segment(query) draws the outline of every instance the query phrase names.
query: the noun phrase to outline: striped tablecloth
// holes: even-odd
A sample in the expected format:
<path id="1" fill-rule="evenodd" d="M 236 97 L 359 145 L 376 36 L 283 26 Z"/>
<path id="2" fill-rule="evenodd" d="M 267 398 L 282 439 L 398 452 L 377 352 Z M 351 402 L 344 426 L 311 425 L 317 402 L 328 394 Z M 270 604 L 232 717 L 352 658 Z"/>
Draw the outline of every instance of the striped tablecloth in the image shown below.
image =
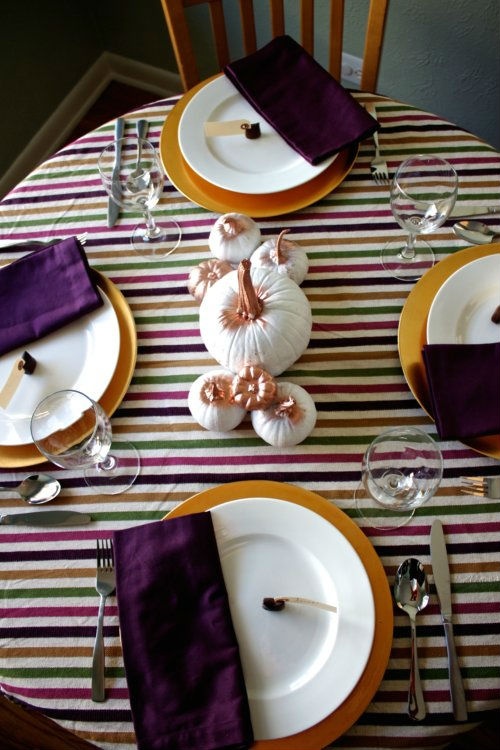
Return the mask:
<path id="1" fill-rule="evenodd" d="M 390 212 L 387 186 L 377 186 L 370 177 L 373 141 L 363 143 L 351 173 L 337 189 L 314 205 L 285 216 L 257 220 L 265 240 L 286 227 L 307 250 L 311 268 L 302 286 L 312 306 L 313 328 L 308 351 L 282 376 L 305 387 L 315 400 L 319 420 L 305 443 L 282 451 L 260 441 L 247 421 L 228 435 L 207 434 L 191 419 L 186 394 L 196 377 L 214 365 L 199 335 L 198 306 L 185 288 L 189 269 L 210 256 L 206 239 L 217 215 L 192 204 L 167 181 L 157 216 L 173 215 L 183 228 L 180 249 L 162 262 L 148 262 L 130 250 L 128 240 L 135 218 L 123 214 L 114 229 L 106 228 L 106 197 L 95 166 L 99 151 L 114 138 L 111 122 L 61 150 L 32 173 L 0 203 L 1 241 L 12 241 L 88 233 L 86 248 L 90 264 L 109 277 L 125 295 L 135 318 L 138 337 L 137 367 L 127 393 L 112 420 L 115 435 L 133 441 L 142 457 L 141 475 L 129 493 L 99 498 L 87 488 L 79 472 L 54 469 L 64 488 L 54 507 L 87 511 L 95 518 L 92 526 L 61 530 L 0 528 L 0 686 L 5 693 L 25 702 L 101 748 L 135 749 L 120 643 L 115 599 L 108 600 L 105 623 L 108 701 L 99 705 L 90 700 L 90 669 L 98 603 L 95 588 L 95 540 L 121 528 L 158 519 L 183 500 L 204 489 L 236 479 L 273 479 L 313 490 L 357 520 L 352 498 L 359 479 L 362 454 L 373 436 L 389 426 L 417 425 L 435 436 L 434 424 L 416 402 L 402 374 L 396 336 L 400 314 L 412 285 L 390 279 L 379 263 L 380 246 L 400 232 Z M 461 474 L 500 473 L 500 461 L 476 453 L 459 442 L 440 442 L 445 461 L 444 478 L 436 496 L 418 511 L 412 522 L 391 535 L 364 529 L 376 549 L 392 586 L 396 567 L 405 557 L 416 556 L 430 571 L 429 528 L 435 516 L 443 519 L 450 555 L 457 648 L 467 695 L 469 723 L 456 725 L 451 712 L 445 646 L 432 574 L 430 603 L 418 618 L 420 665 L 428 714 L 424 722 L 411 722 L 406 713 L 410 652 L 409 617 L 396 609 L 393 647 L 385 676 L 370 706 L 354 727 L 334 744 L 340 748 L 438 747 L 481 720 L 487 712 L 500 708 L 500 502 L 469 497 L 458 492 Z M 376 99 L 382 128 L 380 140 L 391 171 L 411 153 L 438 153 L 450 160 L 460 174 L 459 205 L 500 204 L 500 155 L 480 140 L 436 116 L 387 99 L 360 95 L 360 100 Z M 129 128 L 138 117 L 148 117 L 150 139 L 157 144 L 163 124 L 176 99 L 158 101 L 128 116 Z M 450 221 L 430 238 L 440 259 L 466 246 L 452 234 Z M 0 511 L 24 511 L 23 502 L 2 493 Z M 0 484 L 18 481 L 30 471 L 2 469 Z M 10 251 L 0 253 L 3 261 L 17 257 Z"/>

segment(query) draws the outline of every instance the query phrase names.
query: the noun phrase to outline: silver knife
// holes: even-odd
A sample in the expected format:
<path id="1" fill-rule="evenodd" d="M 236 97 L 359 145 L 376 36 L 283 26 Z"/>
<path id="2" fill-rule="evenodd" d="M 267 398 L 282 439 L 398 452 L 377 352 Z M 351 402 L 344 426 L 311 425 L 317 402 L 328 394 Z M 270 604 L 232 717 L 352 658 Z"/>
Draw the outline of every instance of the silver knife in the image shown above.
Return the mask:
<path id="1" fill-rule="evenodd" d="M 92 519 L 90 515 L 74 511 L 56 510 L 50 511 L 40 511 L 1 515 L 0 518 L 0 525 L 43 526 L 61 526 L 82 525 L 90 523 Z"/>
<path id="2" fill-rule="evenodd" d="M 483 216 L 485 217 L 500 214 L 500 207 L 486 207 L 476 206 L 467 208 L 461 205 L 454 207 L 448 218 L 453 219 L 464 219 L 469 218 L 472 216 Z"/>
<path id="3" fill-rule="evenodd" d="M 114 226 L 119 215 L 120 207 L 110 196 L 108 199 L 108 227 Z M 124 131 L 124 120 L 121 118 L 117 118 L 115 125 L 115 140 L 117 141 L 123 137 Z M 118 174 L 120 169 L 121 153 L 120 149 L 117 147 L 115 162 L 112 175 L 112 181 L 114 181 Z"/>
<path id="4" fill-rule="evenodd" d="M 440 604 L 441 618 L 444 629 L 447 651 L 451 698 L 454 718 L 458 721 L 466 721 L 468 717 L 464 689 L 455 647 L 452 620 L 451 583 L 445 539 L 440 519 L 434 519 L 431 530 L 431 559 L 434 579 Z"/>

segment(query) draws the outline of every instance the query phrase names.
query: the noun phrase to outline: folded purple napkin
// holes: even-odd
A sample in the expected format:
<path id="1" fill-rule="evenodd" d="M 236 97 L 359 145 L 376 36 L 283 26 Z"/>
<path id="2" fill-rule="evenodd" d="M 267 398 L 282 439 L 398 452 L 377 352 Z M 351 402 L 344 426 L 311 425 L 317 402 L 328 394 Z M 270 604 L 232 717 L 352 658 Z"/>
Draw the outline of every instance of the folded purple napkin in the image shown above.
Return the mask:
<path id="1" fill-rule="evenodd" d="M 293 148 L 312 164 L 317 164 L 338 151 L 371 135 L 378 127 L 378 123 L 366 111 L 318 62 L 288 35 L 275 38 L 262 48 L 242 59 L 229 63 L 223 71 L 242 95 L 283 138 Z"/>
<path id="2" fill-rule="evenodd" d="M 430 393 L 432 413 L 435 420 L 439 436 L 443 439 L 464 439 L 500 433 L 500 342 L 485 344 L 428 344 L 423 347 L 423 358 L 426 370 Z"/>
<path id="3" fill-rule="evenodd" d="M 238 645 L 234 631 L 210 513 L 203 512 L 114 532 L 114 543 L 117 583 L 116 589 L 124 661 L 138 748 L 142 750 L 232 750 L 248 748 L 254 741 Z"/>
<path id="4" fill-rule="evenodd" d="M 40 248 L 0 269 L 0 355 L 36 340 L 102 305 L 102 299 L 93 280 L 85 253 L 80 243 L 74 236 L 52 245 Z"/>

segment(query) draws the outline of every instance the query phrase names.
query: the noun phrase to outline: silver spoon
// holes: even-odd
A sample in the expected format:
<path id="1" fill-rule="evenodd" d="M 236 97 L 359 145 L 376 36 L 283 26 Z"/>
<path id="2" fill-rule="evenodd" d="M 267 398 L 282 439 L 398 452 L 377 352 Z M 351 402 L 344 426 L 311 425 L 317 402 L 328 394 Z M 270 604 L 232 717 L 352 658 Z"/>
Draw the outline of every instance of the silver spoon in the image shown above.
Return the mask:
<path id="1" fill-rule="evenodd" d="M 500 233 L 494 232 L 486 223 L 475 220 L 464 220 L 454 224 L 453 229 L 456 235 L 473 244 L 488 244 L 494 242 L 500 242 Z"/>
<path id="2" fill-rule="evenodd" d="M 17 492 L 24 501 L 30 504 L 41 504 L 49 501 L 55 498 L 61 490 L 61 486 L 58 480 L 47 474 L 33 474 L 26 478 L 16 487 L 0 487 L 0 492 Z"/>
<path id="3" fill-rule="evenodd" d="M 142 151 L 142 142 L 146 137 L 148 126 L 148 121 L 144 119 L 138 120 L 136 125 L 137 141 L 138 141 L 136 166 L 134 170 L 130 173 L 129 180 L 136 181 L 143 177 L 144 171 L 141 167 Z"/>
<path id="4" fill-rule="evenodd" d="M 419 672 L 418 663 L 416 632 L 416 615 L 427 605 L 429 598 L 427 578 L 423 566 L 420 561 L 414 558 L 407 558 L 399 567 L 396 573 L 394 585 L 394 595 L 397 605 L 409 615 L 411 623 L 411 656 L 410 679 L 408 698 L 408 715 L 415 720 L 421 720 L 425 718 L 426 712 Z"/>

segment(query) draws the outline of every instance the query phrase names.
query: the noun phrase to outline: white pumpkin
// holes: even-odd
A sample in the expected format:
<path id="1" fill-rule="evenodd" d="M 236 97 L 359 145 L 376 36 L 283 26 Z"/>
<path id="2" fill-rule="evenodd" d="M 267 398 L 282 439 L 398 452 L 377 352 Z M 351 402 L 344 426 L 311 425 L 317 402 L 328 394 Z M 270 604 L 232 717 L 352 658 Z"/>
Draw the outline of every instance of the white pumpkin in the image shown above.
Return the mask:
<path id="1" fill-rule="evenodd" d="M 188 281 L 188 290 L 197 301 L 201 302 L 208 288 L 218 281 L 225 274 L 232 271 L 233 267 L 229 262 L 216 259 L 208 259 L 192 269 L 189 274 Z"/>
<path id="2" fill-rule="evenodd" d="M 208 290 L 200 306 L 200 333 L 207 350 L 220 364 L 236 373 L 249 364 L 259 366 L 274 376 L 279 375 L 297 360 L 308 346 L 312 325 L 312 316 L 309 302 L 303 291 L 289 277 L 261 268 L 252 268 L 249 260 L 243 260 L 236 271 L 227 274 Z"/>
<path id="3" fill-rule="evenodd" d="M 289 240 L 283 239 L 288 230 L 283 230 L 278 237 L 268 240 L 258 247 L 252 255 L 251 260 L 252 264 L 260 267 L 273 268 L 282 274 L 286 275 L 300 285 L 306 276 L 309 266 L 308 257 L 304 249 L 296 243 Z"/>
<path id="4" fill-rule="evenodd" d="M 286 382 L 278 382 L 277 393 L 274 403 L 265 410 L 251 412 L 252 425 L 255 431 L 265 442 L 277 447 L 285 447 L 295 445 L 302 442 L 312 431 L 316 423 L 317 413 L 313 399 L 305 389 L 295 384 Z"/>
<path id="5" fill-rule="evenodd" d="M 191 386 L 188 396 L 188 407 L 194 419 L 203 427 L 207 429 L 222 432 L 227 432 L 235 428 L 243 419 L 246 413 L 245 409 L 234 403 L 232 396 L 232 382 L 235 374 L 225 369 L 213 369 L 197 378 Z"/>
<path id="6" fill-rule="evenodd" d="M 243 214 L 233 212 L 224 214 L 217 219 L 210 232 L 208 242 L 211 253 L 217 258 L 224 260 L 236 266 L 242 259 L 250 257 L 261 241 L 261 233 L 259 227 L 253 219 Z"/>

